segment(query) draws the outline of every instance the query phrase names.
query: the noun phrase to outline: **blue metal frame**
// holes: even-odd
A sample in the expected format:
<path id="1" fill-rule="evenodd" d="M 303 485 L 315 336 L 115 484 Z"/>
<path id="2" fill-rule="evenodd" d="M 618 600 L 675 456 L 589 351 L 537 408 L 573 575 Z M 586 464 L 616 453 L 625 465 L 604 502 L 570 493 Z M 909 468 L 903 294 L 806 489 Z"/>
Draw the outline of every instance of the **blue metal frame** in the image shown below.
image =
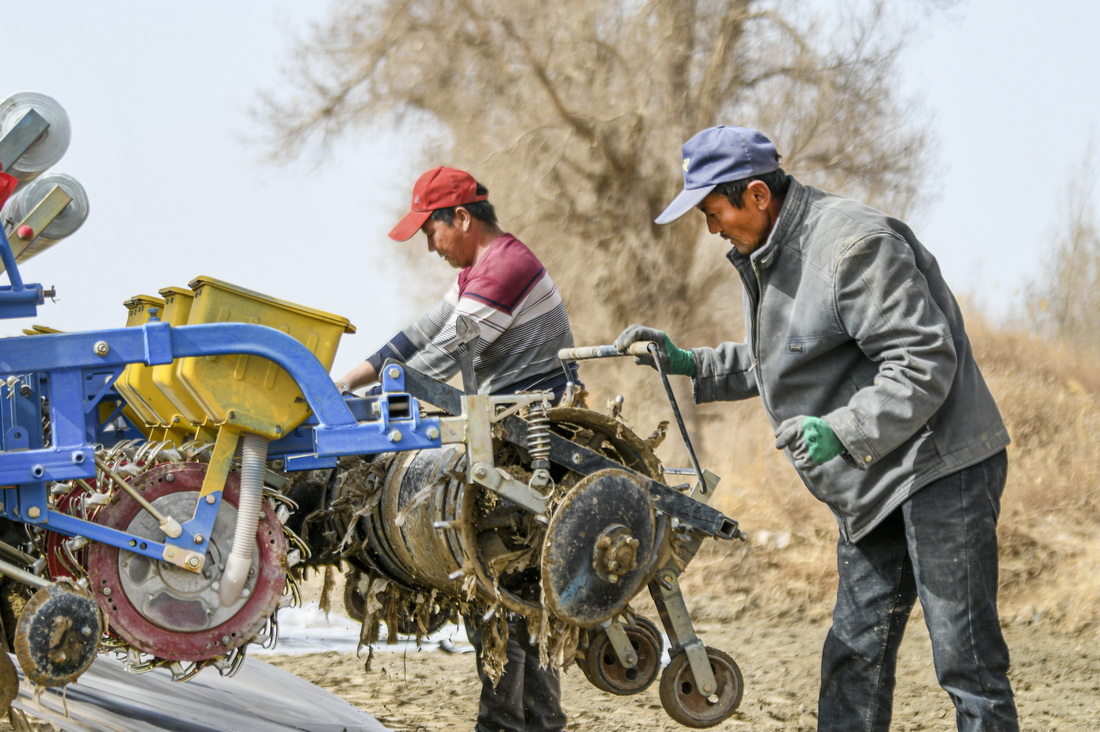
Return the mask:
<path id="1" fill-rule="evenodd" d="M 236 323 L 205 324 L 173 327 L 159 321 L 140 326 L 78 333 L 46 334 L 0 340 L 0 376 L 34 374 L 45 382 L 53 442 L 48 446 L 26 444 L 26 449 L 0 453 L 0 485 L 15 485 L 15 490 L 5 490 L 0 516 L 44 526 L 62 533 L 79 535 L 161 559 L 166 545 L 196 550 L 189 534 L 160 543 L 134 537 L 50 509 L 47 504 L 46 483 L 95 477 L 94 448 L 88 437 L 103 434 L 98 416 L 99 404 L 114 392 L 110 386 L 129 363 L 165 364 L 179 358 L 236 354 L 255 355 L 276 362 L 295 379 L 314 414 L 310 426 L 296 430 L 296 439 L 283 447 L 298 452 L 284 454 L 289 464 L 298 469 L 315 466 L 318 460 L 346 455 L 422 449 L 441 446 L 439 418 L 420 416 L 417 400 L 395 390 L 403 388 L 403 369 L 391 365 L 383 382 L 385 392 L 374 401 L 378 419 L 359 422 L 314 354 L 291 336 L 266 326 Z M 194 526 L 195 532 L 209 537 L 214 517 L 209 517 L 210 526 Z"/>
<path id="2" fill-rule="evenodd" d="M 24 284 L 18 269 L 7 237 L 0 226 L 0 259 L 3 263 L 10 285 L 0 286 L 0 318 L 34 317 L 37 313 L 37 306 L 44 303 L 44 291 L 41 284 Z"/>

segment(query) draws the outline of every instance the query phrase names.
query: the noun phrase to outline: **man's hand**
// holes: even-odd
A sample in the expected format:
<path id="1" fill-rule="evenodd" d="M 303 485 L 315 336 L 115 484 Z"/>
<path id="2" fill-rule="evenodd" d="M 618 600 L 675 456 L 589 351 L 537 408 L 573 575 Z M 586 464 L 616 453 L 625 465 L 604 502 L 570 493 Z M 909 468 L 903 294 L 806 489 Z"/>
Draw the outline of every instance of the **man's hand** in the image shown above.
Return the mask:
<path id="1" fill-rule="evenodd" d="M 668 356 L 670 374 L 693 377 L 695 372 L 695 363 L 691 351 L 678 348 L 664 331 L 641 325 L 631 325 L 618 336 L 614 343 L 615 348 L 621 352 L 625 352 L 632 343 L 644 341 L 651 341 L 663 345 Z M 635 363 L 639 365 L 647 365 L 656 369 L 652 356 L 636 356 Z"/>
<path id="2" fill-rule="evenodd" d="M 825 421 L 817 417 L 806 417 L 802 426 L 805 440 L 810 458 L 817 463 L 826 463 L 844 452 L 844 447 L 832 429 Z"/>
<path id="3" fill-rule="evenodd" d="M 783 421 L 779 426 L 776 432 L 776 449 L 782 449 L 789 448 L 792 454 L 796 468 L 804 470 L 812 466 L 803 434 L 803 424 L 805 417 L 800 415 Z"/>
<path id="4" fill-rule="evenodd" d="M 788 419 L 781 423 L 776 432 L 776 449 L 790 448 L 796 467 L 802 471 L 816 464 L 826 463 L 836 457 L 845 449 L 831 428 L 820 418 L 800 415 Z"/>

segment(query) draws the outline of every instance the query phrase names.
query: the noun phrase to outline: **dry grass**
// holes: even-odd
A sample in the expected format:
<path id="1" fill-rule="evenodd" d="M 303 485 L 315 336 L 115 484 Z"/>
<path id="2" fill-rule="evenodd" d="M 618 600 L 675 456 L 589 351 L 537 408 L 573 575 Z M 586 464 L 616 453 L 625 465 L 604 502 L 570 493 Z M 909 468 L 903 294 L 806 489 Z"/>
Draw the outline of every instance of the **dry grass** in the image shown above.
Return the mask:
<path id="1" fill-rule="evenodd" d="M 1100 476 L 1100 359 L 1097 354 L 1063 348 L 1025 334 L 998 330 L 971 316 L 969 328 L 978 361 L 996 397 L 1012 437 L 1009 479 L 1001 509 L 1001 604 L 1003 620 L 1009 623 L 1049 623 L 1069 632 L 1100 633 Z M 785 459 L 773 448 L 773 438 L 758 403 L 705 405 L 692 416 L 692 434 L 707 436 L 698 449 L 702 464 L 723 476 L 713 505 L 739 521 L 750 537 L 750 542 L 708 542 L 685 576 L 685 588 L 696 598 L 702 586 L 720 586 L 727 592 L 720 601 L 692 611 L 703 619 L 734 620 L 745 611 L 770 614 L 778 618 L 820 619 L 829 616 L 835 584 L 834 547 L 837 534 L 832 515 L 807 492 Z M 646 418 L 636 418 L 635 429 L 644 435 L 656 420 L 669 418 L 662 394 L 651 392 L 645 403 L 654 405 Z M 667 465 L 688 465 L 674 427 L 660 453 Z M 684 391 L 679 402 L 688 412 L 691 395 Z M 639 400 L 636 396 L 627 413 L 638 414 Z"/>

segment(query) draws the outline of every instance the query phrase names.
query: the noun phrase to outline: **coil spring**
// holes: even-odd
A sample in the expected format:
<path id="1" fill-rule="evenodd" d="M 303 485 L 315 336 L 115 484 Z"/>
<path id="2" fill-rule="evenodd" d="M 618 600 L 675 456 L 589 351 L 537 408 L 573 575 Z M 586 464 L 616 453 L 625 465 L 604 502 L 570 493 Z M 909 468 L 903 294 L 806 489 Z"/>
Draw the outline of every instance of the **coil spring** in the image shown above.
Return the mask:
<path id="1" fill-rule="evenodd" d="M 544 402 L 540 405 L 531 407 L 527 417 L 528 424 L 527 441 L 527 448 L 532 460 L 532 469 L 545 469 L 549 467 L 550 447 L 550 420 L 547 410 L 548 405 Z"/>

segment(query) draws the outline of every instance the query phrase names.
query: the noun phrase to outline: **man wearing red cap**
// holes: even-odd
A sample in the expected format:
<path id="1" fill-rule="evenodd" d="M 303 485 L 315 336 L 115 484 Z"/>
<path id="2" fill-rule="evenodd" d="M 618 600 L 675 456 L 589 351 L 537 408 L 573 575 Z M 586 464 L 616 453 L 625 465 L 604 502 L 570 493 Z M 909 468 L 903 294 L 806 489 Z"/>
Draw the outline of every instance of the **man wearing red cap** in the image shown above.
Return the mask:
<path id="1" fill-rule="evenodd" d="M 563 302 L 553 282 L 536 256 L 517 238 L 500 230 L 487 190 L 466 172 L 441 166 L 422 175 L 414 185 L 411 210 L 388 235 L 396 241 L 406 241 L 421 230 L 427 237 L 427 247 L 460 271 L 457 280 L 445 296 L 425 316 L 389 340 L 387 344 L 343 377 L 343 387 L 354 389 L 377 381 L 380 367 L 390 357 L 443 382 L 458 372 L 460 365 L 448 348 L 456 336 L 456 318 L 462 313 L 480 325 L 480 341 L 475 345 L 474 366 L 478 392 L 495 394 L 552 389 L 559 398 L 570 380 L 576 382 L 575 363 L 567 373 L 557 357 L 558 349 L 573 347 L 573 338 Z"/>
<path id="2" fill-rule="evenodd" d="M 578 383 L 575 363 L 567 371 L 557 357 L 557 350 L 574 346 L 566 310 L 556 287 L 537 257 L 517 238 L 501 231 L 486 188 L 465 172 L 442 166 L 422 175 L 414 185 L 411 210 L 388 235 L 396 241 L 406 241 L 420 231 L 426 235 L 428 248 L 460 270 L 456 283 L 425 316 L 389 340 L 379 351 L 345 375 L 337 387 L 350 390 L 375 382 L 384 360 L 393 358 L 437 380 L 446 381 L 459 371 L 460 364 L 450 350 L 457 335 L 457 319 L 460 314 L 473 319 L 480 326 L 480 338 L 473 346 L 474 375 L 478 393 L 497 394 L 551 390 L 559 400 L 569 382 Z M 518 616 L 510 621 L 506 663 L 501 677 L 495 686 L 482 668 L 479 631 L 467 620 L 467 628 L 478 653 L 478 673 L 483 683 L 476 731 L 557 732 L 565 728 L 566 718 L 560 707 L 560 684 L 556 670 L 540 667 L 538 647 L 532 643 L 526 622 Z"/>

